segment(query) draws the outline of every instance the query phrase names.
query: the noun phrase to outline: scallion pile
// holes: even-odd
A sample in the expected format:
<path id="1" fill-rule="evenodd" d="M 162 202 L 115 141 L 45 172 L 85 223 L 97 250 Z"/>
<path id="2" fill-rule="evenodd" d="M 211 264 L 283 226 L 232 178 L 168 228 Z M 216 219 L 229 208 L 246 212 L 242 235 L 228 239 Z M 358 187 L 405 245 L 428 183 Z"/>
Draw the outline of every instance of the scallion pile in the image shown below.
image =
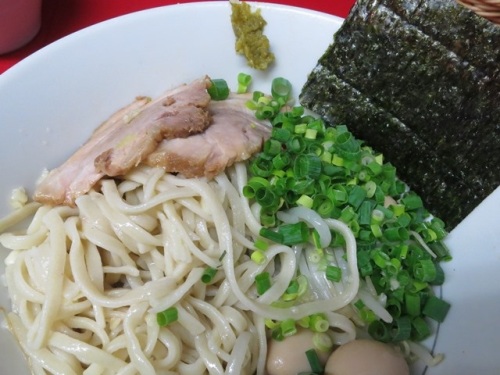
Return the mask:
<path id="1" fill-rule="evenodd" d="M 263 150 L 252 158 L 249 169 L 251 176 L 242 193 L 261 206 L 260 219 L 263 226 L 256 248 L 260 254 L 255 256 L 257 262 L 265 255 L 265 241 L 291 245 L 304 242 L 312 242 L 321 250 L 317 233 L 301 222 L 294 224 L 283 223 L 279 218 L 278 212 L 301 206 L 315 210 L 321 217 L 341 220 L 349 226 L 357 240 L 358 267 L 361 278 L 370 281 L 379 296 L 385 296 L 385 307 L 392 316 L 392 322 L 383 322 L 359 299 L 352 306 L 368 328 L 370 335 L 383 342 L 396 342 L 406 340 L 420 341 L 431 334 L 429 318 L 441 323 L 451 305 L 434 294 L 432 287 L 443 283 L 445 277 L 439 262 L 450 259 L 449 253 L 442 241 L 446 235 L 444 223 L 439 219 L 430 215 L 419 196 L 409 189 L 397 176 L 396 169 L 379 154 L 352 135 L 345 125 L 327 127 L 323 120 L 308 114 L 299 106 L 287 108 L 291 93 L 291 85 L 285 78 L 278 78 L 273 81 L 270 96 L 256 91 L 247 106 L 254 110 L 257 118 L 270 120 L 273 126 L 271 138 L 264 143 Z M 341 279 L 341 270 L 329 265 L 325 270 L 328 279 L 334 282 Z M 260 294 L 270 286 L 270 274 L 259 275 L 257 282 Z M 285 301 L 298 294 L 300 274 L 283 297 Z M 343 246 L 343 238 L 332 232 L 329 247 Z M 269 327 L 280 327 L 284 322 L 268 322 Z M 286 334 L 293 331 L 289 322 L 285 322 Z M 283 338 L 282 328 L 272 337 Z M 303 286 L 307 287 L 307 281 L 301 280 Z M 296 322 L 302 326 L 309 326 L 303 322 Z"/>

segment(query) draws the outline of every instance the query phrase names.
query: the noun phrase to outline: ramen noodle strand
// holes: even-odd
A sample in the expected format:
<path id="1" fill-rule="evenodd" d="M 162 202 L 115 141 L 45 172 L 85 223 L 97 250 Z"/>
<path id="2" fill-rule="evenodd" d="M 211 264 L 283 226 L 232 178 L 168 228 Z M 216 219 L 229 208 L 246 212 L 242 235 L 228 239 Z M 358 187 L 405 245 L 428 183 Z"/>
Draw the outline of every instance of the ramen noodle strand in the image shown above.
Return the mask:
<path id="1" fill-rule="evenodd" d="M 174 226 L 171 223 L 170 219 L 162 212 L 159 216 L 163 233 L 163 240 L 165 249 L 170 253 L 174 261 L 178 263 L 191 263 L 192 259 L 191 253 L 186 250 L 182 242 L 182 239 L 178 236 Z M 169 203 L 165 203 L 163 204 L 165 212 L 168 209 Z"/>
<path id="2" fill-rule="evenodd" d="M 256 366 L 257 374 L 265 374 L 266 363 L 267 355 L 267 340 L 265 326 L 265 321 L 263 316 L 254 315 L 254 324 L 256 328 L 257 340 L 259 345 L 258 346 L 259 349 L 257 358 L 258 360 Z"/>
<path id="3" fill-rule="evenodd" d="M 243 332 L 236 340 L 231 353 L 231 356 L 227 362 L 225 373 L 227 375 L 238 375 L 242 374 L 246 357 L 246 352 L 250 344 L 252 336 L 249 332 Z"/>
<path id="4" fill-rule="evenodd" d="M 104 180 L 102 184 L 102 192 L 109 206 L 113 207 L 119 211 L 126 214 L 136 214 L 146 212 L 160 205 L 165 202 L 191 197 L 193 194 L 192 190 L 186 188 L 182 189 L 176 189 L 173 191 L 167 191 L 159 193 L 155 195 L 149 194 L 145 194 L 151 197 L 138 204 L 130 204 L 123 199 L 118 190 L 116 183 L 112 180 Z"/>
<path id="5" fill-rule="evenodd" d="M 32 216 L 39 208 L 42 204 L 35 202 L 30 202 L 23 206 L 19 209 L 13 211 L 6 216 L 0 219 L 0 232 L 3 232 L 9 228 L 15 225 Z"/>
<path id="6" fill-rule="evenodd" d="M 185 228 L 181 218 L 178 216 L 176 210 L 170 205 L 165 205 L 165 212 L 169 221 L 169 225 L 172 227 L 172 231 L 174 231 L 180 238 L 183 242 L 190 253 L 204 263 L 212 267 L 217 267 L 219 263 L 218 259 L 214 259 L 207 255 L 197 247 L 190 238 Z"/>
<path id="7" fill-rule="evenodd" d="M 176 306 L 178 313 L 178 323 L 181 325 L 194 336 L 196 336 L 202 333 L 206 330 L 205 326 L 201 323 L 199 319 L 187 311 L 185 308 L 178 304 Z"/>
<path id="8" fill-rule="evenodd" d="M 45 298 L 42 292 L 38 291 L 31 286 L 29 280 L 29 274 L 26 267 L 25 258 L 27 256 L 26 252 L 20 252 L 16 251 L 9 255 L 10 259 L 14 253 L 15 255 L 14 259 L 12 263 L 7 263 L 6 276 L 7 284 L 13 286 L 17 293 L 11 297 L 16 306 L 18 301 L 27 300 L 35 303 L 42 304 Z"/>
<path id="9" fill-rule="evenodd" d="M 49 345 L 72 354 L 82 362 L 87 365 L 93 363 L 97 363 L 103 365 L 110 371 L 116 371 L 121 367 L 126 366 L 125 362 L 96 347 L 69 337 L 58 332 L 53 332 L 48 343 Z"/>
<path id="10" fill-rule="evenodd" d="M 68 318 L 64 321 L 73 331 L 77 331 L 82 330 L 92 333 L 94 337 L 97 337 L 100 343 L 100 346 L 104 346 L 110 342 L 109 337 L 104 328 L 98 325 L 96 321 L 91 319 L 87 317 L 77 316 L 72 317 Z"/>
<path id="11" fill-rule="evenodd" d="M 47 277 L 51 279 L 50 284 L 45 289 L 45 296 L 38 324 L 34 324 L 29 330 L 27 335 L 29 344 L 36 349 L 40 349 L 44 344 L 48 337 L 51 326 L 56 319 L 62 299 L 63 284 L 66 259 L 66 236 L 63 221 L 56 209 L 48 213 L 45 219 L 46 225 L 51 227 L 48 240 L 50 242 L 51 252 L 49 260 L 48 271 Z"/>
<path id="12" fill-rule="evenodd" d="M 202 315 L 206 316 L 213 325 L 222 340 L 223 350 L 228 351 L 234 344 L 236 337 L 229 323 L 222 313 L 217 309 L 206 302 L 192 297 L 187 297 L 188 302 L 194 306 Z"/>
<path id="13" fill-rule="evenodd" d="M 146 313 L 144 319 L 146 332 L 145 332 L 147 340 L 144 344 L 144 352 L 148 358 L 152 358 L 153 356 L 161 347 L 158 340 L 161 327 L 157 324 L 157 320 L 155 315 L 150 313 Z"/>
<path id="14" fill-rule="evenodd" d="M 160 330 L 159 337 L 159 341 L 163 344 L 166 349 L 167 354 L 162 358 L 158 358 L 158 364 L 162 367 L 168 369 L 172 368 L 180 361 L 181 355 L 181 343 L 177 337 L 168 329 Z"/>
<path id="15" fill-rule="evenodd" d="M 250 231 L 254 236 L 258 236 L 261 228 L 262 227 L 254 215 L 249 205 L 249 201 L 240 193 L 240 199 L 244 212 L 246 225 Z M 246 167 L 244 163 L 236 163 L 235 166 L 235 175 L 236 173 L 235 181 L 237 186 L 238 192 L 243 192 L 243 187 L 247 184 L 248 176 Z"/>
<path id="16" fill-rule="evenodd" d="M 220 375 L 225 374 L 221 363 L 219 359 L 216 355 L 208 346 L 207 339 L 204 333 L 195 337 L 195 343 L 196 349 L 205 364 L 205 365 L 210 375 Z"/>
<path id="17" fill-rule="evenodd" d="M 219 308 L 220 311 L 225 317 L 230 324 L 235 330 L 238 334 L 243 332 L 249 328 L 249 321 L 247 317 L 243 315 L 243 313 L 231 306 L 226 305 Z"/>
<path id="18" fill-rule="evenodd" d="M 231 220 L 233 231 L 240 233 L 245 233 L 245 219 L 244 210 L 241 203 L 240 195 L 234 186 L 229 180 L 226 174 L 219 174 L 216 178 L 217 183 L 221 186 L 226 193 L 228 198 L 229 204 L 231 208 L 230 212 L 231 214 Z M 233 242 L 233 249 L 235 258 L 239 258 L 245 249 L 242 245 L 237 242 Z"/>
<path id="19" fill-rule="evenodd" d="M 141 303 L 131 306 L 128 311 L 123 323 L 124 332 L 127 340 L 127 348 L 131 361 L 139 371 L 141 375 L 155 375 L 155 369 L 147 358 L 141 347 L 141 345 L 135 331 L 140 324 L 148 307 L 147 302 L 141 302 Z"/>
<path id="20" fill-rule="evenodd" d="M 0 244 L 5 247 L 14 250 L 24 250 L 29 249 L 38 245 L 42 243 L 45 239 L 47 235 L 47 231 L 46 228 L 42 227 L 36 231 L 32 233 L 24 235 L 17 235 L 10 233 L 5 233 L 0 236 Z"/>
<path id="21" fill-rule="evenodd" d="M 346 316 L 336 312 L 329 311 L 325 313 L 329 323 L 329 327 L 335 328 L 333 336 L 335 345 L 341 345 L 353 340 L 356 338 L 356 329 L 352 321 L 346 317 Z"/>

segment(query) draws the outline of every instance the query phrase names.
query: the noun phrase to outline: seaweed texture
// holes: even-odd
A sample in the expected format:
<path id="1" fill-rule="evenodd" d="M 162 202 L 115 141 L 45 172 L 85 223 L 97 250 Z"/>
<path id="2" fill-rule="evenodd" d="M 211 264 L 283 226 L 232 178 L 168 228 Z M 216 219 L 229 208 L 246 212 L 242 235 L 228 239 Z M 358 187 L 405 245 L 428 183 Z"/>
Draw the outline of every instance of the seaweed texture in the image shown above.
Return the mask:
<path id="1" fill-rule="evenodd" d="M 499 44 L 491 46 L 491 41 L 500 41 L 500 28 L 450 0 L 383 0 L 375 1 L 359 0 L 335 37 L 334 42 L 319 60 L 317 66 L 311 73 L 300 95 L 301 104 L 321 115 L 332 124 L 346 124 L 355 135 L 386 155 L 398 169 L 401 178 L 422 196 L 431 212 L 445 220 L 449 229 L 454 227 L 500 184 L 500 105 Z"/>

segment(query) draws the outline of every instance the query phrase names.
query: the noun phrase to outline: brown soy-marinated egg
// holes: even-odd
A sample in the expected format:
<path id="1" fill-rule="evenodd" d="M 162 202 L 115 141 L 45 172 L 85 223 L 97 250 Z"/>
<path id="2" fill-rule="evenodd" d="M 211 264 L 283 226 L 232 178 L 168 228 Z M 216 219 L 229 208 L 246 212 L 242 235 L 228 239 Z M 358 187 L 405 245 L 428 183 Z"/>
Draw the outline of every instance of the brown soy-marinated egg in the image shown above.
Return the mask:
<path id="1" fill-rule="evenodd" d="M 339 347 L 329 358 L 325 367 L 324 375 L 409 375 L 409 366 L 401 354 L 392 347 L 386 344 L 371 340 L 361 339 L 352 341 Z"/>
<path id="2" fill-rule="evenodd" d="M 278 341 L 271 339 L 268 344 L 268 352 L 266 366 L 267 375 L 295 375 L 301 372 L 309 372 L 311 368 L 306 355 L 306 351 L 315 347 L 314 342 L 314 337 L 315 333 L 306 329 L 301 329 L 295 334 L 286 338 L 282 341 Z M 316 350 L 321 363 L 324 365 L 329 357 L 331 350 L 324 351 Z"/>

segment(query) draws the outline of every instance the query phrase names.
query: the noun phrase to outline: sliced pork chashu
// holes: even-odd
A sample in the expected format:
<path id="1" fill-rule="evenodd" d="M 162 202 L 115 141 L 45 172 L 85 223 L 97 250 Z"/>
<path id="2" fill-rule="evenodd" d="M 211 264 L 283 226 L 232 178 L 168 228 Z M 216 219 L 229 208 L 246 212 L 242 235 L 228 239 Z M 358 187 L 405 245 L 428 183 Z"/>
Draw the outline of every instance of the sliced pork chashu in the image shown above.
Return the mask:
<path id="1" fill-rule="evenodd" d="M 232 94 L 228 99 L 221 101 L 212 101 L 209 107 L 213 121 L 211 125 L 204 132 L 185 138 L 179 138 L 163 140 L 155 151 L 148 156 L 145 163 L 151 166 L 164 168 L 167 172 L 178 172 L 187 177 L 203 177 L 212 178 L 236 162 L 247 160 L 251 155 L 260 150 L 265 140 L 269 138 L 271 131 L 269 121 L 258 121 L 252 111 L 246 108 L 245 103 L 252 97 L 244 94 L 238 95 Z"/>
<path id="2" fill-rule="evenodd" d="M 90 139 L 63 164 L 50 172 L 39 184 L 34 195 L 35 201 L 55 205 L 59 204 L 74 205 L 74 200 L 87 192 L 104 176 L 120 176 L 141 163 L 149 154 L 155 150 L 160 142 L 165 139 L 190 136 L 206 129 L 211 124 L 211 116 L 208 108 L 210 97 L 206 90 L 210 84 L 209 77 L 204 77 L 189 84 L 180 86 L 166 93 L 153 101 L 146 98 L 139 98 L 134 102 L 113 115 L 93 133 Z"/>

